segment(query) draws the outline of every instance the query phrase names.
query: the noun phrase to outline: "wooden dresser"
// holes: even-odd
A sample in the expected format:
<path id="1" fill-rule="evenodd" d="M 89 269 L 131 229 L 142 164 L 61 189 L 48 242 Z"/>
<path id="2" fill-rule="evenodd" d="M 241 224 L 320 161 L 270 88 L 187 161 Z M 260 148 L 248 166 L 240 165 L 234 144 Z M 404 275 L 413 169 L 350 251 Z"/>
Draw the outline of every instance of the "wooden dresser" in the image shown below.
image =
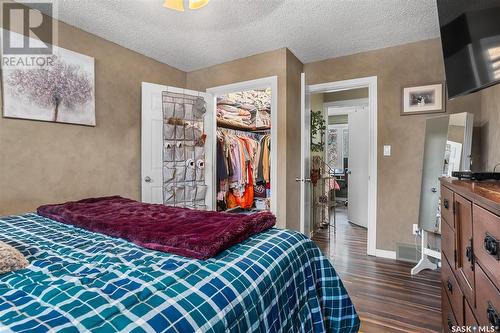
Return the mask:
<path id="1" fill-rule="evenodd" d="M 442 310 L 443 332 L 453 332 L 453 326 L 489 326 L 488 330 L 482 332 L 500 332 L 500 191 L 500 182 L 481 182 L 463 181 L 447 178 L 441 178 L 442 250 Z"/>

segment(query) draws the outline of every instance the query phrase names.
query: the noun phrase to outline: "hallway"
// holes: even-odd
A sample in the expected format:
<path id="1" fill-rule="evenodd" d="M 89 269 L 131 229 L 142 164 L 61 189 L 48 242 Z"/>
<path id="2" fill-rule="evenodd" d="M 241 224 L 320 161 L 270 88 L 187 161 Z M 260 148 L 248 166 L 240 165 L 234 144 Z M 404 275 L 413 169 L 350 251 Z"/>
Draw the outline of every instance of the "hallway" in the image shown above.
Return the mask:
<path id="1" fill-rule="evenodd" d="M 332 262 L 337 272 L 340 276 L 351 297 L 362 322 L 360 332 L 441 332 L 441 316 L 440 277 L 439 272 L 424 271 L 415 277 L 410 276 L 410 270 L 414 264 L 387 259 L 366 256 L 367 236 L 366 229 L 350 224 L 347 220 L 346 209 L 340 208 L 337 214 L 337 230 L 336 234 L 331 230 L 331 245 L 329 243 L 327 230 L 316 233 L 313 239 L 324 253 L 329 253 Z"/>

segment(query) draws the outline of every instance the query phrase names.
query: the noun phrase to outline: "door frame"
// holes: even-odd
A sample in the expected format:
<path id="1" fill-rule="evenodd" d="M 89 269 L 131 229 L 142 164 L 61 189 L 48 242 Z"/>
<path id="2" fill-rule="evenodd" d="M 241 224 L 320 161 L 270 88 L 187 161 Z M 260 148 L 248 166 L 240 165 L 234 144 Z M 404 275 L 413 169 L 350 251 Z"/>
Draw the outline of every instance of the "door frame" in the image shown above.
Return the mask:
<path id="1" fill-rule="evenodd" d="M 216 154 L 216 131 L 217 125 L 216 118 L 217 96 L 225 95 L 231 93 L 249 90 L 271 88 L 271 157 L 271 172 L 270 176 L 271 186 L 271 205 L 270 209 L 273 214 L 277 215 L 277 200 L 279 191 L 278 187 L 277 152 L 278 116 L 278 76 L 271 76 L 262 78 L 213 87 L 206 89 L 206 92 L 211 95 L 212 100 L 211 107 L 207 112 L 206 123 L 207 144 L 213 147 L 212 154 L 212 160 L 215 162 L 211 169 L 212 171 L 211 177 L 206 179 L 211 179 L 212 189 L 216 188 Z M 216 195 L 213 195 L 212 202 L 214 211 L 216 207 Z"/>
<path id="2" fill-rule="evenodd" d="M 395 258 L 395 253 L 385 253 L 388 251 L 378 250 L 376 247 L 377 207 L 377 184 L 378 176 L 377 172 L 378 144 L 378 111 L 377 107 L 378 103 L 378 98 L 377 85 L 378 81 L 377 76 L 359 78 L 312 85 L 306 85 L 305 93 L 310 95 L 317 93 L 335 92 L 363 88 L 368 88 L 369 92 L 368 102 L 369 112 L 369 173 L 368 196 L 368 222 L 367 255 Z"/>
<path id="3" fill-rule="evenodd" d="M 313 233 L 311 229 L 312 195 L 312 190 L 309 182 L 305 182 L 308 177 L 310 182 L 311 146 L 311 139 L 310 135 L 311 119 L 311 104 L 310 97 L 307 93 L 306 75 L 303 71 L 301 74 L 301 109 L 300 138 L 301 142 L 300 151 L 300 176 L 296 179 L 300 184 L 300 200 L 299 204 L 300 208 L 299 217 L 300 232 L 307 235 L 308 237 L 312 237 Z"/>

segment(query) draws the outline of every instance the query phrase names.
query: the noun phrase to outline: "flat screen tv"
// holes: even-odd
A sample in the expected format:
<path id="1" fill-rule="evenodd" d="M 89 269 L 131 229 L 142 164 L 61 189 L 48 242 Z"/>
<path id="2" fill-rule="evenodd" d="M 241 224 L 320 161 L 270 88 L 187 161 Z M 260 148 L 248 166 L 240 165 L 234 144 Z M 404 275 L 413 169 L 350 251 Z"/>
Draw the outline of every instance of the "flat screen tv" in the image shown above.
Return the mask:
<path id="1" fill-rule="evenodd" d="M 496 84 L 500 82 L 500 0 L 437 0 L 438 11 L 448 93 L 449 99 L 462 95 L 468 94 Z"/>

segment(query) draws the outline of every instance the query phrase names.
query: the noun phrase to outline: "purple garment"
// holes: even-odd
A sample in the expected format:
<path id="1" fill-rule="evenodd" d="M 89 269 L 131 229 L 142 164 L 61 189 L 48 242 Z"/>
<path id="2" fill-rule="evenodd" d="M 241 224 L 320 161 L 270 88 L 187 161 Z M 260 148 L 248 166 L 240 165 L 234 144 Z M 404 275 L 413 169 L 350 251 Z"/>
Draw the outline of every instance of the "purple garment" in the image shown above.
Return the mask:
<path id="1" fill-rule="evenodd" d="M 274 226 L 276 219 L 274 215 L 268 212 L 246 215 L 193 210 L 156 204 L 147 204 L 116 196 L 111 197 L 94 198 L 54 205 L 47 205 L 39 207 L 37 211 L 39 215 L 67 224 L 109 236 L 123 239 L 152 250 L 171 253 L 197 259 L 208 259 L 256 234 L 268 229 Z"/>
<path id="2" fill-rule="evenodd" d="M 219 140 L 217 140 L 217 176 L 218 186 L 220 182 L 221 181 L 225 180 L 228 178 L 229 174 L 226 164 L 224 150 L 223 143 Z"/>

